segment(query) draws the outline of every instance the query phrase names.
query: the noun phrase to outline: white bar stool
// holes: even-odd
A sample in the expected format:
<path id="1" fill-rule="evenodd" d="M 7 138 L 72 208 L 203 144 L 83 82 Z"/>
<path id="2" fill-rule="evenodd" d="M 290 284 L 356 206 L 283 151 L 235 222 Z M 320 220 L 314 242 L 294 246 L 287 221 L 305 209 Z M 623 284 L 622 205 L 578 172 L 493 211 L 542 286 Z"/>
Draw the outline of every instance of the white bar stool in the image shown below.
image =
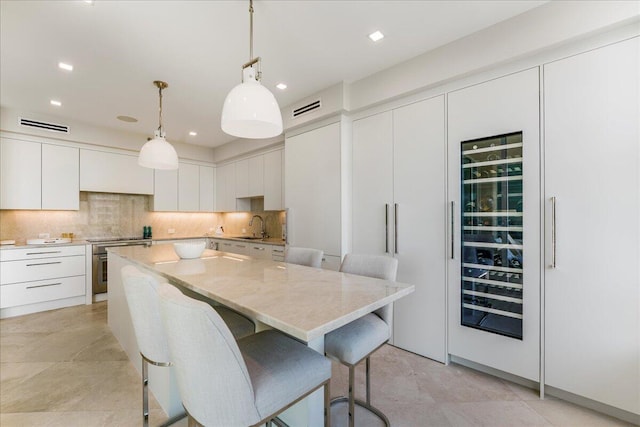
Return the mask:
<path id="1" fill-rule="evenodd" d="M 371 405 L 370 388 L 370 355 L 384 345 L 391 338 L 392 316 L 392 304 L 389 304 L 346 325 L 325 335 L 325 355 L 349 368 L 349 382 L 348 397 L 341 396 L 331 400 L 331 404 L 348 401 L 349 427 L 355 426 L 355 405 L 362 407 L 374 414 L 379 418 L 389 427 L 390 423 L 387 417 L 378 409 Z M 351 254 L 347 254 L 342 262 L 340 270 L 342 272 L 394 281 L 396 280 L 398 260 L 387 256 Z M 354 394 L 355 368 L 362 360 L 366 360 L 366 401 L 356 400 Z"/>

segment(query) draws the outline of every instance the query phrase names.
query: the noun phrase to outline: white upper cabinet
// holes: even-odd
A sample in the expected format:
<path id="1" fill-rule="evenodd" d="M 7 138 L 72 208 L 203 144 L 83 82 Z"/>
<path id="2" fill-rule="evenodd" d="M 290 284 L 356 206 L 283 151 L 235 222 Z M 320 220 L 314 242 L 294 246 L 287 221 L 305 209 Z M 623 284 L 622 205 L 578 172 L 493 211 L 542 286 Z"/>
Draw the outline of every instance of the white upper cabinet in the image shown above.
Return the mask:
<path id="1" fill-rule="evenodd" d="M 198 165 L 183 163 L 179 163 L 178 178 L 178 210 L 192 212 L 199 211 L 200 207 L 199 206 L 200 195 L 199 184 L 200 174 Z"/>
<path id="2" fill-rule="evenodd" d="M 164 170 L 154 169 L 154 193 L 152 207 L 152 211 L 163 211 L 174 212 L 178 210 L 178 170 Z"/>
<path id="3" fill-rule="evenodd" d="M 236 194 L 235 192 L 236 198 L 258 197 L 264 195 L 264 155 L 260 155 L 244 159 L 236 162 L 236 167 L 235 171 L 236 175 Z"/>
<path id="4" fill-rule="evenodd" d="M 640 230 L 640 137 L 638 124 L 640 103 L 640 44 L 638 37 L 544 65 L 545 169 L 545 378 L 545 384 L 640 415 Z"/>
<path id="5" fill-rule="evenodd" d="M 79 152 L 77 148 L 17 140 L 7 139 L 1 139 L 0 144 L 0 209 L 79 210 Z"/>
<path id="6" fill-rule="evenodd" d="M 249 183 L 250 179 L 249 174 L 249 159 L 246 159 L 235 162 L 235 198 L 241 198 L 250 197 Z"/>
<path id="7" fill-rule="evenodd" d="M 42 210 L 79 210 L 79 148 L 42 144 Z"/>
<path id="8" fill-rule="evenodd" d="M 199 212 L 214 212 L 214 182 L 215 181 L 214 174 L 214 168 L 207 166 L 199 166 L 199 173 L 200 177 L 199 184 Z"/>
<path id="9" fill-rule="evenodd" d="M 448 280 L 449 354 L 534 381 L 540 380 L 540 283 L 541 275 L 540 252 L 540 209 L 539 68 L 533 68 L 451 92 L 448 96 L 448 196 L 453 205 L 449 205 L 449 224 L 453 223 L 448 250 L 453 246 L 453 258 L 448 260 Z"/>
<path id="10" fill-rule="evenodd" d="M 273 210 L 283 210 L 283 176 L 284 150 L 278 150 L 264 154 L 264 210 L 268 211 Z"/>
<path id="11" fill-rule="evenodd" d="M 1 139 L 0 144 L 0 209 L 41 209 L 41 143 L 7 139 Z"/>
<path id="12" fill-rule="evenodd" d="M 250 197 L 258 197 L 264 195 L 264 155 L 249 158 L 249 183 L 248 188 Z"/>
<path id="13" fill-rule="evenodd" d="M 178 211 L 193 212 L 213 212 L 214 188 L 214 167 L 189 164 L 180 162 L 178 170 L 154 170 L 154 177 L 154 193 L 152 211 L 165 211 L 174 212 Z"/>
<path id="14" fill-rule="evenodd" d="M 85 191 L 136 194 L 154 194 L 154 169 L 145 168 L 138 165 L 136 155 L 132 155 L 98 151 L 84 149 L 80 149 L 80 190 Z"/>
<path id="15" fill-rule="evenodd" d="M 285 205 L 287 209 L 288 243 L 294 246 L 310 247 L 323 250 L 326 255 L 342 257 L 342 228 L 343 222 L 341 198 L 342 194 L 342 146 L 341 123 L 335 123 L 286 138 L 285 143 L 285 201 Z"/>
<path id="16" fill-rule="evenodd" d="M 215 176 L 215 210 L 221 212 L 231 212 L 236 211 L 236 192 L 235 188 L 236 178 L 236 163 L 230 163 L 225 165 L 216 167 Z"/>

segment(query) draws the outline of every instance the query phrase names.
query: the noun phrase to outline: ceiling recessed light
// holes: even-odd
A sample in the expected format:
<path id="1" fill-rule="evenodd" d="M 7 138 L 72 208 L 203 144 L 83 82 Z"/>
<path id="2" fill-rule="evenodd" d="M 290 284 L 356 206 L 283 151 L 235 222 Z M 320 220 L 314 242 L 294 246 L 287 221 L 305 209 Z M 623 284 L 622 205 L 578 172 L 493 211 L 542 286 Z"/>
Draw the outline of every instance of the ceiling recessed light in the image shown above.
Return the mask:
<path id="1" fill-rule="evenodd" d="M 283 90 L 287 88 L 287 85 L 283 83 L 280 83 L 276 85 L 277 88 L 281 90 Z"/>
<path id="2" fill-rule="evenodd" d="M 130 116 L 122 115 L 120 115 L 116 117 L 118 120 L 130 123 L 134 123 L 139 121 L 135 118 Z"/>
<path id="3" fill-rule="evenodd" d="M 191 136 L 197 136 L 197 132 L 193 131 L 190 131 L 189 134 Z"/>
<path id="4" fill-rule="evenodd" d="M 368 37 L 373 41 L 376 42 L 384 38 L 384 36 L 380 31 L 376 31 L 368 35 Z"/>
<path id="5" fill-rule="evenodd" d="M 60 61 L 58 65 L 61 69 L 69 71 L 73 71 L 73 65 L 61 62 Z"/>
<path id="6" fill-rule="evenodd" d="M 55 100 L 50 100 L 50 104 L 56 106 L 60 107 L 63 104 L 59 101 Z"/>

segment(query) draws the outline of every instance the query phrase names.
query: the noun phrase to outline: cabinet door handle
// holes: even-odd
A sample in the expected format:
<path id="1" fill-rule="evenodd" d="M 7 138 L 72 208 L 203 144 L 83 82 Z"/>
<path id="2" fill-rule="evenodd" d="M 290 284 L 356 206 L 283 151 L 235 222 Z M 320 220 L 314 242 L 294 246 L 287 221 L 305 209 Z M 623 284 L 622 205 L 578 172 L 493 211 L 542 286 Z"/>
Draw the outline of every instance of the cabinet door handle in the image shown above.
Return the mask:
<path id="1" fill-rule="evenodd" d="M 59 264 L 63 263 L 60 261 L 56 261 L 58 262 L 48 262 L 42 263 L 26 264 L 27 267 L 32 266 L 49 265 L 55 264 Z"/>
<path id="2" fill-rule="evenodd" d="M 557 230 L 556 225 L 556 196 L 551 197 L 551 211 L 552 219 L 551 223 L 552 245 L 551 268 L 555 269 L 557 267 L 556 258 L 556 247 L 557 243 L 556 234 Z"/>
<path id="3" fill-rule="evenodd" d="M 28 255 L 33 255 L 50 254 L 54 254 L 61 253 L 61 251 L 43 251 L 41 252 L 30 252 L 25 254 Z"/>
<path id="4" fill-rule="evenodd" d="M 395 203 L 394 206 L 394 253 L 398 255 L 398 207 L 398 203 Z"/>
<path id="5" fill-rule="evenodd" d="M 454 234 L 455 228 L 454 230 L 455 224 L 455 202 L 451 200 L 450 205 L 450 229 L 451 227 L 450 235 L 450 243 L 451 259 L 455 259 L 455 243 Z"/>
<path id="6" fill-rule="evenodd" d="M 253 249 L 263 251 L 266 249 L 262 247 L 253 247 Z"/>
<path id="7" fill-rule="evenodd" d="M 236 244 L 236 247 L 243 248 L 244 248 L 247 246 L 245 245 Z"/>
<path id="8" fill-rule="evenodd" d="M 389 238 L 388 240 L 389 234 L 389 203 L 385 204 L 385 253 L 389 253 Z"/>
<path id="9" fill-rule="evenodd" d="M 27 286 L 26 289 L 32 289 L 45 287 L 61 285 L 63 284 L 60 282 L 57 283 L 56 283 L 37 285 Z"/>

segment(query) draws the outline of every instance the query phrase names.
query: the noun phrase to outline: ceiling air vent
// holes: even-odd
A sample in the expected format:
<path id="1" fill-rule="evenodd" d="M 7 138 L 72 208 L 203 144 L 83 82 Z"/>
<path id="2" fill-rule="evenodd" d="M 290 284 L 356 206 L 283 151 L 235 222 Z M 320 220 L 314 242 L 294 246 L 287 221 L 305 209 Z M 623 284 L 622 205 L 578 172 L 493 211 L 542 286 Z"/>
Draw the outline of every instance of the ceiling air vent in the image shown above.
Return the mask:
<path id="1" fill-rule="evenodd" d="M 45 130 L 64 133 L 69 133 L 69 126 L 39 121 L 24 118 L 20 118 L 19 121 L 20 125 L 23 126 Z"/>
<path id="2" fill-rule="evenodd" d="M 301 106 L 293 110 L 292 115 L 293 119 L 302 115 L 318 109 L 321 108 L 321 101 L 322 100 L 318 99 L 316 100 L 303 106 Z"/>

